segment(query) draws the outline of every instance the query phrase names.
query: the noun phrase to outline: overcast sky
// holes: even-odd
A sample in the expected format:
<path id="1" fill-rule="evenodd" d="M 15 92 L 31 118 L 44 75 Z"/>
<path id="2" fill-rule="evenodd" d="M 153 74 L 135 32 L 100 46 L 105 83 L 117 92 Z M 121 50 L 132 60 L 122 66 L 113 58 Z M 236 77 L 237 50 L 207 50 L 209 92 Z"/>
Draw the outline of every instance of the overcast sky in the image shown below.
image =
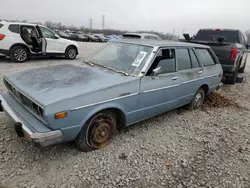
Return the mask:
<path id="1" fill-rule="evenodd" d="M 164 0 L 81 0 L 10 0 L 1 0 L 1 5 L 0 18 L 9 19 L 16 19 L 32 21 L 44 21 L 49 20 L 59 22 L 68 25 L 72 24 L 78 26 L 82 25 L 87 27 L 89 24 L 89 18 L 93 18 L 93 28 L 101 28 L 101 16 L 106 14 L 106 28 L 123 29 L 135 31 L 138 30 L 154 30 L 166 33 L 176 31 L 174 32 L 181 35 L 183 31 L 193 33 L 200 28 L 238 28 L 243 31 L 250 29 L 250 0 Z"/>

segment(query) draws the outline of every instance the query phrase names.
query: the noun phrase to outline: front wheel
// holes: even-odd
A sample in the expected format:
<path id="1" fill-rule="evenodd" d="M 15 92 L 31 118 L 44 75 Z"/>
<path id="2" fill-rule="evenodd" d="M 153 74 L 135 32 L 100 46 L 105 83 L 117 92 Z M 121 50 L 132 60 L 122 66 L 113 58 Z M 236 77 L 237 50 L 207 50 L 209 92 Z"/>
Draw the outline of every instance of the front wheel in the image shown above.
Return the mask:
<path id="1" fill-rule="evenodd" d="M 28 59 L 28 51 L 26 50 L 27 49 L 21 46 L 16 46 L 11 50 L 10 55 L 10 57 L 13 62 L 23 63 L 24 62 Z"/>
<path id="2" fill-rule="evenodd" d="M 87 122 L 82 128 L 82 129 L 77 137 L 75 141 L 77 148 L 82 151 L 86 152 L 94 150 L 101 149 L 107 146 L 110 142 L 113 137 L 114 134 L 116 129 L 116 119 L 115 114 L 111 111 L 104 111 L 99 113 L 98 113 L 90 118 Z"/>
<path id="3" fill-rule="evenodd" d="M 76 47 L 71 46 L 67 48 L 65 53 L 65 57 L 68 59 L 72 60 L 76 58 L 77 54 L 77 50 Z"/>
<path id="4" fill-rule="evenodd" d="M 204 101 L 205 97 L 205 93 L 203 88 L 200 88 L 195 94 L 191 102 L 188 107 L 189 107 L 190 110 L 194 110 L 200 108 L 202 105 Z"/>

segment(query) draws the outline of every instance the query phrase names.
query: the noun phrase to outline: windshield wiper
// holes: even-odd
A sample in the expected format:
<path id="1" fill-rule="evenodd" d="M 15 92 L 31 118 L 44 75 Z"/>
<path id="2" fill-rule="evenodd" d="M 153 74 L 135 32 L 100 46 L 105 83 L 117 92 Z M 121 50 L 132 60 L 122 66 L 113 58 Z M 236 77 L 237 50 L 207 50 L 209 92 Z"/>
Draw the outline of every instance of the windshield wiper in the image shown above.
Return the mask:
<path id="1" fill-rule="evenodd" d="M 88 61 L 83 60 L 83 62 L 88 64 L 89 65 L 93 67 L 94 65 L 94 64 Z"/>

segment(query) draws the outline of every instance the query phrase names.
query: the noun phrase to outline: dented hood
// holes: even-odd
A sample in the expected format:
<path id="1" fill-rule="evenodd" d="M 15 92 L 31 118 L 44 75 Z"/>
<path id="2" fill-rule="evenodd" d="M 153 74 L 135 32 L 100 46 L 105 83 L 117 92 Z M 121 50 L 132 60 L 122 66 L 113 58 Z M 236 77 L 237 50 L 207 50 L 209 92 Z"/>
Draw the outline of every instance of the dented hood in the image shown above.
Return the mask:
<path id="1" fill-rule="evenodd" d="M 21 72 L 12 73 L 4 77 L 7 81 L 22 93 L 38 103 L 44 106 L 61 100 L 66 99 L 93 92 L 110 87 L 134 80 L 139 78 L 131 76 L 122 76 L 121 74 L 110 71 L 102 68 L 96 67 L 91 67 L 87 65 L 77 64 L 79 65 L 67 64 L 61 64 L 61 65 L 42 67 L 43 68 L 32 69 Z"/>

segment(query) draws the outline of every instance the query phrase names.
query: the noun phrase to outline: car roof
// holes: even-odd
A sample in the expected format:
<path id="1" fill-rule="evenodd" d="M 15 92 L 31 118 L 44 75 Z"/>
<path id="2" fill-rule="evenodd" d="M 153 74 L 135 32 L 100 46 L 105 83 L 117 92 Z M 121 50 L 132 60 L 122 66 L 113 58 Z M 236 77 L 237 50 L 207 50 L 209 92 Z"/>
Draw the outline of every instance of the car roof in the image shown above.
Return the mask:
<path id="1" fill-rule="evenodd" d="M 15 22 L 0 22 L 1 24 L 6 25 L 12 25 L 10 24 L 17 25 L 21 25 L 34 26 L 39 25 L 37 24 L 29 23 Z"/>
<path id="2" fill-rule="evenodd" d="M 156 40 L 138 39 L 122 39 L 113 41 L 112 42 L 128 43 L 142 45 L 156 47 L 165 47 L 169 46 L 189 47 L 194 47 L 207 48 L 211 48 L 208 46 L 199 44 L 184 42 L 175 41 L 163 40 Z"/>

